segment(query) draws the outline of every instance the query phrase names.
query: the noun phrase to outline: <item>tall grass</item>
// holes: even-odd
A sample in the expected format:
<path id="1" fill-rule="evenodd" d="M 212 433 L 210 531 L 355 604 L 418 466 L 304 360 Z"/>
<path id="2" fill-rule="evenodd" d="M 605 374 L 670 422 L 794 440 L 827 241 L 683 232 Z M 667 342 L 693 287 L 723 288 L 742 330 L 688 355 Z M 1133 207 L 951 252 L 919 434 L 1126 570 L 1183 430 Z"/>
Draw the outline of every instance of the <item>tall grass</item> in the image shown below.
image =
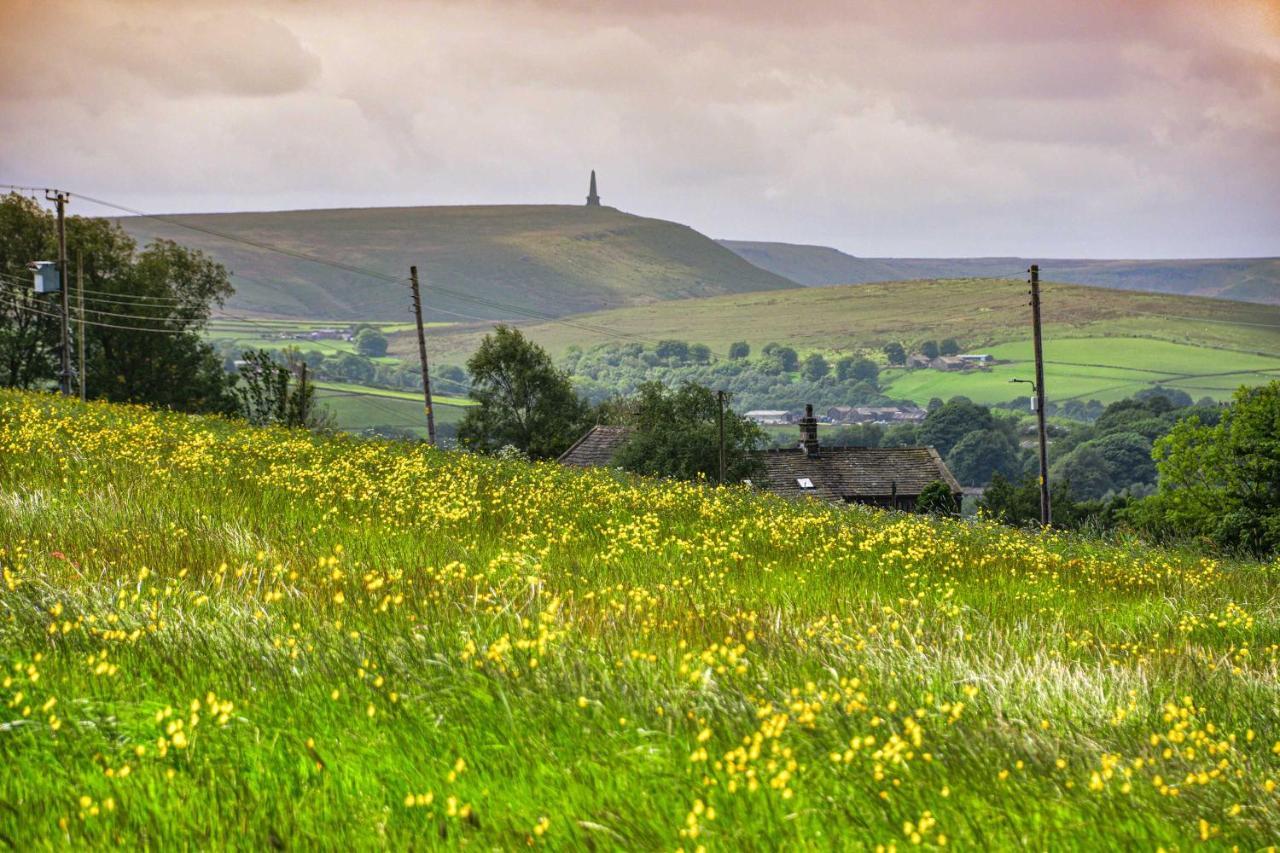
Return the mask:
<path id="1" fill-rule="evenodd" d="M 742 490 L 656 482 L 279 430 L 256 430 L 228 422 L 0 391 L 0 838 L 14 846 L 386 847 L 735 848 L 813 847 L 1186 848 L 1203 840 L 1255 850 L 1280 837 L 1277 565 L 1235 563 L 973 524 L 781 501 Z"/>

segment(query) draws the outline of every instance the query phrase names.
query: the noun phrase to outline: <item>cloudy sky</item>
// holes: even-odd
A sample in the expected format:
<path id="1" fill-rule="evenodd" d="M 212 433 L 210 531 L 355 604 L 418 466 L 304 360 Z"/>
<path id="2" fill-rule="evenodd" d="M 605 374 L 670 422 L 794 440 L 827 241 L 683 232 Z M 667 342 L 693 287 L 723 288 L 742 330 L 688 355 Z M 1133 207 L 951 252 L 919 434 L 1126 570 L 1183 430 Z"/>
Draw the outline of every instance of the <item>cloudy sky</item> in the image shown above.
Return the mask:
<path id="1" fill-rule="evenodd" d="M 1280 0 L 1010 0 L 1006 2 L 699 0 L 260 0 L 0 0 L 0 182 L 57 186 L 156 212 L 355 206 L 582 202 L 589 168 L 598 168 L 605 202 L 631 212 L 685 222 L 712 236 L 829 244 L 855 254 L 914 256 L 1198 257 L 1280 255 Z"/>

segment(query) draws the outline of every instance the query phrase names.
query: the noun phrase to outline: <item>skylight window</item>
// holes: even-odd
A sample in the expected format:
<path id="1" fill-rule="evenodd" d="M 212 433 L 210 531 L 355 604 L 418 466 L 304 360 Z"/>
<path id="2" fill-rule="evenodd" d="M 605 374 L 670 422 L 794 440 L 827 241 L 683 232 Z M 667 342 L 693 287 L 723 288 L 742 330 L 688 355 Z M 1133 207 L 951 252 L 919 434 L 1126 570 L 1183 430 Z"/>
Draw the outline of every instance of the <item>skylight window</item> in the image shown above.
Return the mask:
<path id="1" fill-rule="evenodd" d="M 810 478 L 797 478 L 797 482 L 800 488 L 805 489 L 814 489 L 814 484 Z"/>

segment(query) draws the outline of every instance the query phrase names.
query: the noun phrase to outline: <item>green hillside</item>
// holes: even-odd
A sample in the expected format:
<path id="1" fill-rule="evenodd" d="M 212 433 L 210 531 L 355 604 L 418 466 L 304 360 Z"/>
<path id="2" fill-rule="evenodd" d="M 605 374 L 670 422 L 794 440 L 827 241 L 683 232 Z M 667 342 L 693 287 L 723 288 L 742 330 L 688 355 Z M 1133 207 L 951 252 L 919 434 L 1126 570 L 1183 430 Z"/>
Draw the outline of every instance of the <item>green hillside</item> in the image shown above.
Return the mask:
<path id="1" fill-rule="evenodd" d="M 173 215 L 163 219 L 125 218 L 118 221 L 138 241 L 169 238 L 206 251 L 233 271 L 236 293 L 227 307 L 233 312 L 310 319 L 405 320 L 410 309 L 407 288 L 370 277 L 211 235 L 211 231 L 362 269 L 407 278 L 409 266 L 416 263 L 424 277 L 427 319 L 440 321 L 510 319 L 542 315 L 557 316 L 659 301 L 795 287 L 794 283 L 752 265 L 685 225 L 630 215 L 611 208 L 559 206 L 460 206 Z"/>
<path id="2" fill-rule="evenodd" d="M 13 849 L 230 848 L 677 850 L 874 849 L 1190 850 L 1202 842 L 1257 851 L 1280 838 L 1277 567 L 949 519 L 786 501 L 754 493 L 435 451 L 406 443 L 363 442 L 142 409 L 0 390 L 0 760 L 0 837 Z"/>
<path id="3" fill-rule="evenodd" d="M 1032 262 L 1040 264 L 1043 275 L 1056 281 L 1119 289 L 1190 295 L 1280 305 L 1280 258 L 1159 260 L 1093 260 L 1002 258 L 858 258 L 828 247 L 765 242 L 723 240 L 719 242 L 757 266 L 804 285 L 854 284 L 921 279 L 980 277 L 1020 277 Z"/>
<path id="4" fill-rule="evenodd" d="M 989 351 L 1015 362 L 984 373 L 959 374 L 934 371 L 886 371 L 882 378 L 893 396 L 921 401 L 963 393 L 985 403 L 1007 400 L 1026 392 L 1006 380 L 1027 375 L 1030 319 L 1025 282 L 969 278 L 949 281 L 921 281 L 791 290 L 634 307 L 523 326 L 528 336 L 558 355 L 572 344 L 586 348 L 601 343 L 675 339 L 705 343 L 722 356 L 733 341 L 747 340 L 755 350 L 772 341 L 833 356 L 862 353 L 877 357 L 885 342 L 900 341 L 910 348 L 925 340 L 953 337 L 968 351 Z M 1193 395 L 1226 398 L 1237 385 L 1267 380 L 1280 364 L 1280 308 L 1196 297 L 1183 297 L 1046 283 L 1043 303 L 1049 383 L 1055 397 L 1118 399 L 1157 382 L 1183 388 Z M 460 365 L 479 343 L 485 329 L 435 329 L 427 343 L 434 359 Z M 417 339 L 403 333 L 392 336 L 392 352 L 413 358 Z"/>
<path id="5" fill-rule="evenodd" d="M 841 353 L 876 349 L 895 339 L 910 346 L 924 340 L 954 337 L 969 351 L 1029 338 L 1030 322 L 1026 284 L 1021 281 L 968 279 L 902 282 L 766 292 L 641 306 L 572 317 L 564 321 L 524 324 L 524 331 L 555 354 L 571 345 L 588 346 L 613 340 L 655 340 L 672 338 L 705 343 L 723 353 L 734 340 L 745 340 L 757 347 L 774 340 L 800 349 Z M 1043 315 L 1047 337 L 1147 337 L 1196 346 L 1280 355 L 1280 306 L 1261 306 L 1212 299 L 1171 296 L 1050 283 L 1044 284 Z M 428 336 L 433 358 L 459 364 L 481 339 L 484 329 L 437 329 Z M 410 356 L 417 341 L 404 332 L 392 336 L 394 352 Z"/>

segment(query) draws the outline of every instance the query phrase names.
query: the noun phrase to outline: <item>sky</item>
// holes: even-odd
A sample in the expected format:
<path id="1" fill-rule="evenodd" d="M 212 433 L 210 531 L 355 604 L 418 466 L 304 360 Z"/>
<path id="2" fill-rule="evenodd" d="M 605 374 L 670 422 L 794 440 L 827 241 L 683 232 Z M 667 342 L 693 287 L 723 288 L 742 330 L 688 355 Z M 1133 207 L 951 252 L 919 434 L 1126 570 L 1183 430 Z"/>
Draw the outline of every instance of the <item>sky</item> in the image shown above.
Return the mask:
<path id="1" fill-rule="evenodd" d="M 603 202 L 632 213 L 679 221 L 713 237 L 822 244 L 862 256 L 1205 257 L 1280 256 L 1280 0 L 1013 0 L 1006 2 L 699 0 L 258 0 L 0 0 L 0 183 L 56 186 L 156 213 L 327 207 L 584 202 L 589 169 L 598 169 Z M 109 212 L 73 199 L 72 213 Z"/>

